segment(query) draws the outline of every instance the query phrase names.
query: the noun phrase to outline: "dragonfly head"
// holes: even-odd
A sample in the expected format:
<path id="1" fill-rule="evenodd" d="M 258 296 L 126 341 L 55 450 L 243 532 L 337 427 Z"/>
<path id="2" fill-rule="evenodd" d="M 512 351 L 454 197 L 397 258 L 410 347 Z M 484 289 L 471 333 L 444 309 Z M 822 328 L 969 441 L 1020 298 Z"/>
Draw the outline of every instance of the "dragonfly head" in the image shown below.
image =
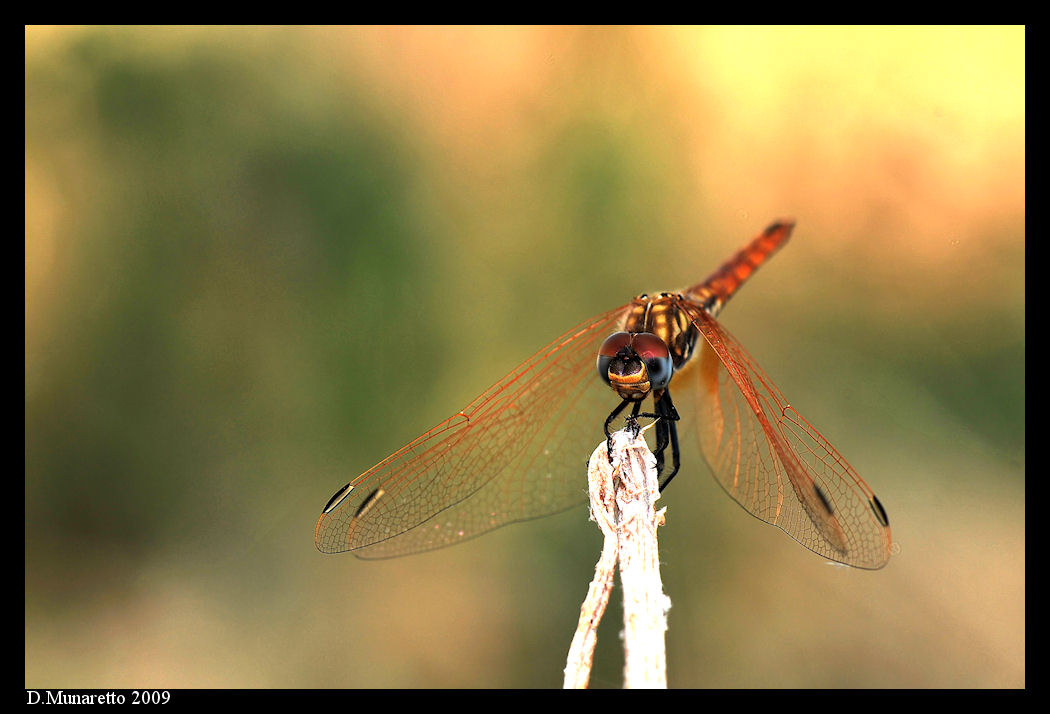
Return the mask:
<path id="1" fill-rule="evenodd" d="M 673 374 L 673 362 L 667 345 L 657 336 L 651 333 L 638 333 L 618 332 L 607 338 L 600 347 L 597 359 L 597 368 L 600 376 L 621 398 L 633 401 L 641 401 L 653 391 L 666 388 Z"/>

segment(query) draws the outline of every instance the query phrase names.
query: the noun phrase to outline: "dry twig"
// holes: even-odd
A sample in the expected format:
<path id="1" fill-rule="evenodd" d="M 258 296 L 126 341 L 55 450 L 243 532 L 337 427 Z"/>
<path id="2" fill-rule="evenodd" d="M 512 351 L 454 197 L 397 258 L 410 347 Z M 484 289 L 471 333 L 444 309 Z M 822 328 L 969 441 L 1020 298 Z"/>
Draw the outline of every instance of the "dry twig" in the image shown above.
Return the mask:
<path id="1" fill-rule="evenodd" d="M 614 565 L 619 559 L 624 598 L 625 688 L 666 688 L 666 666 L 664 634 L 667 628 L 666 614 L 671 602 L 662 592 L 656 528 L 663 523 L 664 508 L 657 512 L 654 503 L 660 497 L 654 458 L 643 438 L 628 428 L 613 435 L 613 464 L 609 463 L 605 440 L 593 451 L 588 469 L 592 519 L 597 522 L 605 537 L 602 553 L 586 598 L 581 608 L 579 624 L 570 649 L 564 679 L 564 688 L 586 688 L 589 678 L 598 625 L 604 613 L 612 587 Z"/>

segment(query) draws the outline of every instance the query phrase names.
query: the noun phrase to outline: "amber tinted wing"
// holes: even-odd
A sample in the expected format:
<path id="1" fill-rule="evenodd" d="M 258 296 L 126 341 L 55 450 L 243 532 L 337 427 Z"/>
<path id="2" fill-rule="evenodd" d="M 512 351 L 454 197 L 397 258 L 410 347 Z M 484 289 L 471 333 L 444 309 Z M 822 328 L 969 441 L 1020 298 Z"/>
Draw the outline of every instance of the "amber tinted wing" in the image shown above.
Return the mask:
<path id="1" fill-rule="evenodd" d="M 719 323 L 698 305 L 683 304 L 705 339 L 694 359 L 698 361 L 691 379 L 685 380 L 699 411 L 696 418 L 702 451 L 721 485 L 745 509 L 762 520 L 779 527 L 801 544 L 828 559 L 861 568 L 879 569 L 889 561 L 891 537 L 886 513 L 870 488 L 836 450 L 791 405 L 735 339 Z"/>
<path id="2" fill-rule="evenodd" d="M 586 462 L 602 435 L 602 417 L 616 405 L 616 398 L 596 373 L 596 357 L 601 342 L 621 325 L 627 306 L 582 323 L 552 342 L 464 408 L 348 484 L 329 500 L 315 529 L 315 543 L 322 552 L 354 551 L 362 558 L 392 557 L 449 546 L 509 523 L 551 514 L 587 501 Z"/>

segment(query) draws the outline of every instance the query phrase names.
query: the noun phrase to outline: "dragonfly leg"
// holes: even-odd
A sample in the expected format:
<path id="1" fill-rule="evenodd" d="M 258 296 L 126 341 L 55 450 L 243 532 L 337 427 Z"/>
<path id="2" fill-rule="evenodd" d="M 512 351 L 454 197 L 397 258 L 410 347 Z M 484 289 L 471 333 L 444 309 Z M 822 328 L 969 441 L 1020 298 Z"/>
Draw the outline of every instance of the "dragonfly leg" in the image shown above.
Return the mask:
<path id="1" fill-rule="evenodd" d="M 633 406 L 631 415 L 626 420 L 633 430 L 633 436 L 637 437 L 640 427 L 637 420 L 638 418 L 642 403 L 641 401 L 636 401 Z"/>
<path id="2" fill-rule="evenodd" d="M 660 405 L 663 400 L 659 400 L 654 403 L 656 414 L 650 415 L 655 418 L 656 446 L 654 453 L 656 460 L 657 479 L 663 472 L 665 461 L 665 452 L 670 440 L 668 421 L 662 416 Z"/>
<path id="3" fill-rule="evenodd" d="M 678 447 L 678 412 L 671 400 L 671 393 L 666 389 L 653 404 L 656 410 L 656 473 L 656 479 L 664 470 L 664 452 L 670 443 L 671 449 L 671 471 L 667 478 L 660 482 L 659 488 L 662 492 L 675 476 L 681 463 Z"/>
<path id="4" fill-rule="evenodd" d="M 658 479 L 663 472 L 665 463 L 665 454 L 667 447 L 671 446 L 672 464 L 672 469 L 660 486 L 661 490 L 665 487 L 678 472 L 680 467 L 680 455 L 677 431 L 677 423 L 680 418 L 672 402 L 669 391 L 665 389 L 659 396 L 654 396 L 654 412 L 633 415 L 655 419 L 656 439 L 656 447 L 653 453 L 656 458 L 656 466 Z"/>
<path id="5" fill-rule="evenodd" d="M 627 399 L 623 399 L 619 405 L 612 411 L 606 420 L 604 426 L 604 431 L 607 441 L 607 450 L 609 462 L 612 465 L 613 459 L 612 436 L 610 432 L 610 425 L 615 418 L 624 410 L 631 401 Z M 635 401 L 633 409 L 631 419 L 633 419 L 638 416 L 641 402 Z"/>
<path id="6" fill-rule="evenodd" d="M 665 390 L 657 405 L 657 412 L 663 412 L 663 417 L 659 422 L 666 425 L 667 432 L 666 437 L 670 442 L 672 457 L 672 471 L 660 485 L 661 493 L 678 472 L 680 467 L 680 454 L 677 430 L 677 424 L 680 418 L 671 399 L 670 392 Z M 658 476 L 661 469 L 663 452 L 660 450 L 658 458 Z"/>

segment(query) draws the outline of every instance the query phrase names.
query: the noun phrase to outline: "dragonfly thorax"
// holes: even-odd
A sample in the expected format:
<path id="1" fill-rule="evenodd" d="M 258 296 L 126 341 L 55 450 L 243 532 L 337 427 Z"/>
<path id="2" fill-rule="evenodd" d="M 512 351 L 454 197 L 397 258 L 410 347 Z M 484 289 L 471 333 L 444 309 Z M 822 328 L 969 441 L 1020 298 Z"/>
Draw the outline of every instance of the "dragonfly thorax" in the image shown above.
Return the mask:
<path id="1" fill-rule="evenodd" d="M 667 347 L 675 370 L 679 370 L 691 357 L 699 334 L 690 317 L 681 305 L 686 303 L 695 304 L 690 298 L 677 293 L 662 292 L 656 295 L 642 295 L 634 299 L 624 321 L 624 331 L 632 333 L 650 333 L 658 337 Z"/>

